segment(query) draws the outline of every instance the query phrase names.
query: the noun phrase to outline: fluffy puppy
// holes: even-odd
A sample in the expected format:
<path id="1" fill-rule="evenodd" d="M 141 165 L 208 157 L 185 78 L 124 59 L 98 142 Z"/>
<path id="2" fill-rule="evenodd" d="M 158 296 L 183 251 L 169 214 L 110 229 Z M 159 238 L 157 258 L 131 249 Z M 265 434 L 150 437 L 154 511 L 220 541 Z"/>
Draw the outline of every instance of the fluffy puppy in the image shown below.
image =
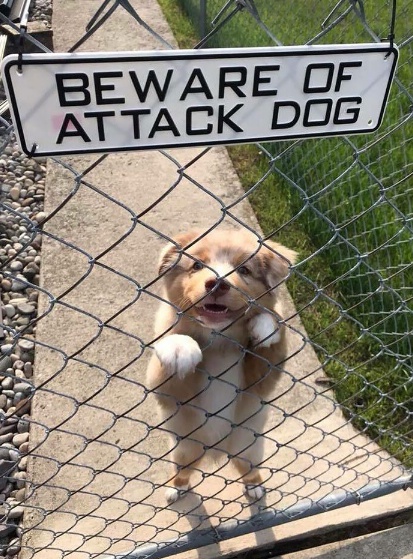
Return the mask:
<path id="1" fill-rule="evenodd" d="M 172 436 L 171 460 L 174 470 L 166 496 L 169 503 L 176 501 L 190 486 L 190 475 L 210 449 L 223 453 L 233 462 L 245 487 L 245 494 L 253 499 L 261 498 L 264 492 L 259 466 L 263 459 L 263 437 L 255 436 L 263 432 L 269 406 L 264 401 L 273 391 L 286 357 L 285 328 L 275 310 L 279 285 L 288 277 L 290 264 L 295 262 L 296 252 L 270 240 L 260 244 L 258 237 L 244 230 L 214 230 L 203 237 L 195 231 L 180 235 L 162 251 L 159 266 L 164 285 L 163 301 L 156 317 L 154 353 L 148 367 L 147 382 L 158 401 L 163 427 Z"/>

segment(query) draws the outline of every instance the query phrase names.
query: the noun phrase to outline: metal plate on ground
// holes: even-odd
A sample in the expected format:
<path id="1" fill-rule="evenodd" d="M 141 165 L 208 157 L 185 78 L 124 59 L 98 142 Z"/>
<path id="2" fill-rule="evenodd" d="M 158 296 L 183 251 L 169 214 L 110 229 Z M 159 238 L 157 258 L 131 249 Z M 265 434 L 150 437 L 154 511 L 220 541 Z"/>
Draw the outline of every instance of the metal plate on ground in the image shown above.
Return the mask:
<path id="1" fill-rule="evenodd" d="M 397 48 L 384 44 L 337 45 L 235 49 L 185 50 L 127 53 L 24 54 L 20 62 L 17 55 L 8 56 L 2 63 L 2 73 L 18 138 L 24 153 L 36 156 L 122 151 L 271 141 L 286 139 L 367 133 L 378 129 L 382 120 L 398 56 Z"/>

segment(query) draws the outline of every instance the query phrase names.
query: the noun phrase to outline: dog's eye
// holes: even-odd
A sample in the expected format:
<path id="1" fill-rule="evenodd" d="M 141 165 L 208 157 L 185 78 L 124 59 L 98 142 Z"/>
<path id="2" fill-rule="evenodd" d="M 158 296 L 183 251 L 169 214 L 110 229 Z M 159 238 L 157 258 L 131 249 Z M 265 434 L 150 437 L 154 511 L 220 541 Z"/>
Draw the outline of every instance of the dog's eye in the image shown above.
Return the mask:
<path id="1" fill-rule="evenodd" d="M 250 270 L 245 266 L 241 266 L 236 270 L 242 275 L 248 275 L 250 274 Z"/>
<path id="2" fill-rule="evenodd" d="M 198 261 L 195 261 L 192 267 L 193 270 L 197 271 L 203 269 L 204 266 L 202 262 Z"/>

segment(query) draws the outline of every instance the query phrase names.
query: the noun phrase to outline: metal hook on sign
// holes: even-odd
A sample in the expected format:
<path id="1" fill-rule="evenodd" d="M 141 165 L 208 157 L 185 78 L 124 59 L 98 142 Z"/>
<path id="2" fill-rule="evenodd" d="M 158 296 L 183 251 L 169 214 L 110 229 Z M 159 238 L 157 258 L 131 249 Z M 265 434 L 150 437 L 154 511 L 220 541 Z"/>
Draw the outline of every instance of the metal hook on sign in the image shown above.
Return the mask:
<path id="1" fill-rule="evenodd" d="M 17 73 L 22 74 L 23 72 L 23 53 L 24 39 L 24 35 L 27 31 L 27 27 L 23 25 L 21 25 L 19 29 L 18 51 Z"/>
<path id="2" fill-rule="evenodd" d="M 31 158 L 34 157 L 36 151 L 38 147 L 38 144 L 34 143 L 33 143 L 30 151 L 28 155 L 30 159 Z"/>
<path id="3" fill-rule="evenodd" d="M 387 54 L 385 58 L 387 59 L 389 57 L 393 50 L 394 46 L 395 32 L 396 10 L 396 0 L 393 0 L 392 5 L 392 11 L 391 15 L 390 28 L 388 38 L 390 44 L 388 53 Z"/>

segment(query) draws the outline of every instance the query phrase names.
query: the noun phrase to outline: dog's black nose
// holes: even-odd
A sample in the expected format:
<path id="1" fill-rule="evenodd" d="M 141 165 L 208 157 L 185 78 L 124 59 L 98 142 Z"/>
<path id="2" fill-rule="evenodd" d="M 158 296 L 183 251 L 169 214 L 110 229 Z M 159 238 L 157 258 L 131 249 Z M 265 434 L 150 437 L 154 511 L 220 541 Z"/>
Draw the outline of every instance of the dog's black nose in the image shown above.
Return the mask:
<path id="1" fill-rule="evenodd" d="M 205 282 L 205 288 L 207 292 L 214 291 L 214 293 L 218 294 L 222 294 L 226 292 L 230 289 L 230 286 L 225 280 L 221 279 L 210 279 Z"/>

